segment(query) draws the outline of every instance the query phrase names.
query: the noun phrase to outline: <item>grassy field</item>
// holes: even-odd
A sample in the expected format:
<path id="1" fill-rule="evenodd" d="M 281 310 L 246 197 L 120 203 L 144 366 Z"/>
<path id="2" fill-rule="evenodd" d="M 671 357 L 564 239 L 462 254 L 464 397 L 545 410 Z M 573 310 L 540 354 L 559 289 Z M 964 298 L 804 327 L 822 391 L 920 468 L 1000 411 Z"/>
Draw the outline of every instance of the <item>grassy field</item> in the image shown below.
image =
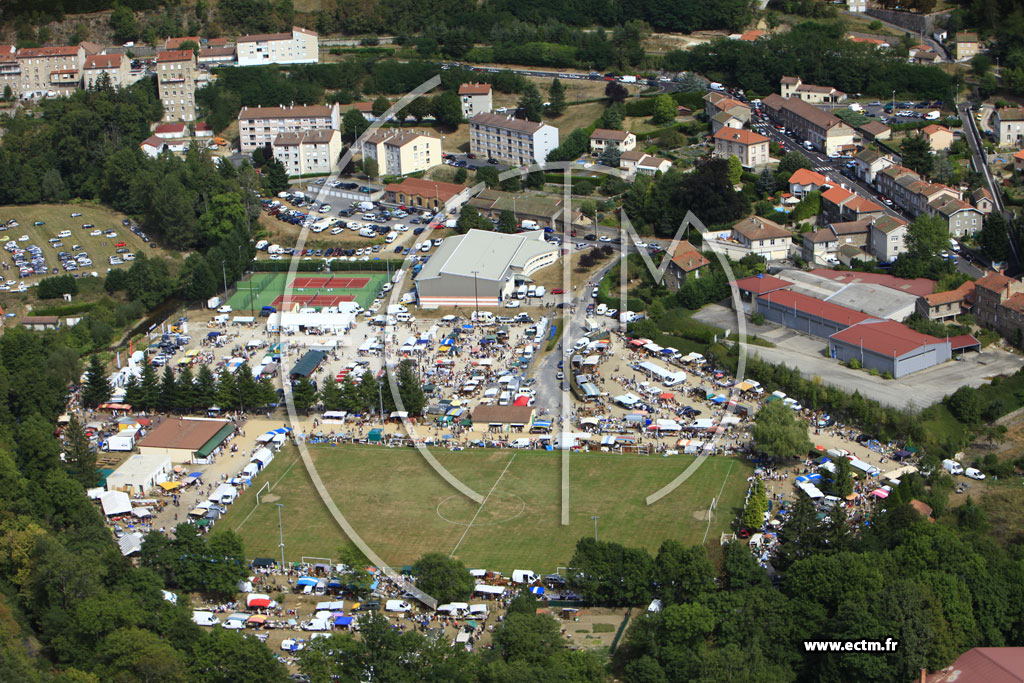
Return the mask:
<path id="1" fill-rule="evenodd" d="M 32 243 L 40 247 L 50 269 L 60 266 L 56 255 L 60 251 L 72 251 L 75 244 L 80 246 L 76 251 L 86 251 L 90 256 L 94 266 L 76 272 L 80 273 L 95 271 L 102 275 L 110 268 L 107 259 L 116 252 L 115 244 L 124 241 L 132 252 L 144 252 L 148 256 L 158 255 L 171 256 L 170 252 L 160 248 L 152 248 L 120 223 L 125 216 L 108 208 L 89 204 L 36 204 L 30 205 L 0 207 L 0 224 L 15 219 L 20 225 L 0 233 L 0 239 L 4 242 L 11 240 L 17 241 L 22 235 L 28 235 L 30 240 L 18 243 L 23 248 Z M 108 238 L 102 235 L 95 237 L 89 235 L 92 229 L 86 230 L 82 228 L 83 223 L 95 225 L 95 229 L 113 229 L 117 234 L 117 238 Z M 73 236 L 63 239 L 63 247 L 55 249 L 47 242 L 63 230 L 70 230 Z M 0 255 L 0 261 L 12 267 L 13 261 L 9 252 L 3 251 Z M 5 279 L 18 280 L 17 271 L 9 268 L 4 272 Z M 28 283 L 44 276 L 33 276 L 25 279 Z M 71 212 L 80 212 L 83 216 L 71 218 Z M 33 226 L 34 221 L 44 221 L 44 226 Z M 132 266 L 130 261 L 123 265 L 114 267 L 125 268 Z"/>
<path id="2" fill-rule="evenodd" d="M 482 509 L 447 485 L 414 450 L 347 446 L 310 449 L 321 478 L 333 493 L 335 504 L 373 550 L 394 567 L 409 564 L 428 550 L 454 554 L 468 565 L 502 571 L 523 568 L 549 572 L 568 562 L 578 538 L 594 533 L 593 515 L 597 515 L 600 539 L 647 547 L 652 553 L 669 537 L 690 544 L 701 544 L 707 530 L 707 542 L 714 546 L 742 504 L 749 467 L 746 461 L 713 457 L 672 494 L 653 506 L 645 506 L 644 498 L 675 478 L 693 459 L 678 455 L 666 458 L 595 453 L 571 456 L 570 525 L 560 525 L 560 454 L 530 451 L 476 450 L 458 452 L 438 451 L 434 454 L 446 468 L 483 496 L 491 492 Z M 297 561 L 300 556 L 332 556 L 346 539 L 319 500 L 295 451 L 285 451 L 273 462 L 265 476 L 235 502 L 221 524 L 240 531 L 249 556 L 277 556 L 277 503 L 282 503 L 286 558 Z M 708 530 L 706 508 L 721 493 L 721 501 Z M 268 481 L 272 488 L 262 494 L 262 504 L 255 508 L 255 490 Z"/>

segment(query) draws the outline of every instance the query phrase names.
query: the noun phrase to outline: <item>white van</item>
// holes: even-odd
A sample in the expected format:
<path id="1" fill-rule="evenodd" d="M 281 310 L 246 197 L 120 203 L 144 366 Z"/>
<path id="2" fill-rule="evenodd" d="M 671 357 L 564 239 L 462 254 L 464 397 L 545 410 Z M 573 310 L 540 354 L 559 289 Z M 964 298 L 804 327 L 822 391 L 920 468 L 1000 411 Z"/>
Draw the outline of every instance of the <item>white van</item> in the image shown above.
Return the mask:
<path id="1" fill-rule="evenodd" d="M 364 227 L 358 231 L 359 236 L 370 238 L 375 237 L 377 233 L 373 229 L 368 227 Z"/>
<path id="2" fill-rule="evenodd" d="M 226 314 L 222 314 L 214 317 L 213 321 L 217 324 L 225 324 L 230 320 L 230 316 Z"/>
<path id="3" fill-rule="evenodd" d="M 192 616 L 193 623 L 203 626 L 214 626 L 220 623 L 220 619 L 215 616 L 213 612 L 197 610 L 194 610 Z"/>
<path id="4" fill-rule="evenodd" d="M 524 230 L 537 230 L 539 227 L 536 221 L 525 219 L 521 222 L 520 227 Z"/>
<path id="5" fill-rule="evenodd" d="M 259 240 L 255 245 L 255 249 L 261 251 L 267 248 L 270 243 L 266 240 Z"/>
<path id="6" fill-rule="evenodd" d="M 493 313 L 486 311 L 473 312 L 472 318 L 475 322 L 486 323 L 492 323 L 494 319 Z"/>
<path id="7" fill-rule="evenodd" d="M 394 231 L 390 231 L 385 237 L 385 243 L 389 244 L 394 242 L 398 237 L 398 233 Z"/>
<path id="8" fill-rule="evenodd" d="M 607 305 L 603 303 L 599 303 L 595 310 L 595 314 L 599 316 L 604 316 L 607 312 Z"/>
<path id="9" fill-rule="evenodd" d="M 954 460 L 949 459 L 945 459 L 942 464 L 944 469 L 951 475 L 959 475 L 964 473 L 963 467 L 959 463 Z"/>
<path id="10" fill-rule="evenodd" d="M 941 115 L 941 111 L 934 110 L 927 113 L 924 117 L 925 120 L 938 120 Z"/>
<path id="11" fill-rule="evenodd" d="M 361 201 L 355 207 L 361 211 L 372 211 L 374 208 L 374 203 L 367 201 Z"/>
<path id="12" fill-rule="evenodd" d="M 511 394 L 507 391 L 503 391 L 500 395 L 498 401 L 498 406 L 506 406 L 510 404 L 511 400 Z"/>
<path id="13" fill-rule="evenodd" d="M 537 289 L 535 285 L 529 285 L 528 287 L 527 296 L 531 298 L 533 298 L 537 296 Z"/>
<path id="14" fill-rule="evenodd" d="M 60 232 L 59 231 L 58 236 L 60 238 L 67 238 L 72 236 L 72 232 L 69 230 L 64 230 Z"/>
<path id="15" fill-rule="evenodd" d="M 399 322 L 406 323 L 404 322 L 409 322 L 412 318 L 411 314 L 404 312 L 400 312 L 395 315 L 395 319 Z"/>

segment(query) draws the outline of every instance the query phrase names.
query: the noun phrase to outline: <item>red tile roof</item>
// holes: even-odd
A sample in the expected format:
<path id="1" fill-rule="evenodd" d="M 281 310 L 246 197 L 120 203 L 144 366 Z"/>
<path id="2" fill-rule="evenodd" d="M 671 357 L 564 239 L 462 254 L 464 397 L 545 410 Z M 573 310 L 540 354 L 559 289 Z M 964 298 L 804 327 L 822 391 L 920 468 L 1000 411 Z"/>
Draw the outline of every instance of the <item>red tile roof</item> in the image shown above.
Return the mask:
<path id="1" fill-rule="evenodd" d="M 956 289 L 928 294 L 923 297 L 930 306 L 942 305 L 957 302 L 961 302 L 968 298 L 973 293 L 975 286 L 975 282 L 971 281 L 967 281 Z"/>
<path id="2" fill-rule="evenodd" d="M 1013 279 L 997 272 L 990 272 L 975 282 L 975 286 L 994 292 L 1001 292 L 1014 282 Z"/>
<path id="3" fill-rule="evenodd" d="M 168 123 L 166 124 L 161 124 L 156 126 L 154 133 L 158 135 L 163 134 L 176 134 L 183 133 L 187 128 L 186 124 L 182 123 Z"/>
<path id="4" fill-rule="evenodd" d="M 677 244 L 670 256 L 671 261 L 678 267 L 686 272 L 691 272 L 709 264 L 710 262 L 706 257 L 691 244 L 688 241 L 684 240 Z"/>
<path id="5" fill-rule="evenodd" d="M 490 84 L 484 83 L 464 83 L 460 85 L 458 93 L 460 95 L 485 95 L 490 94 L 492 89 Z"/>
<path id="6" fill-rule="evenodd" d="M 200 44 L 200 39 L 196 36 L 185 36 L 187 37 L 166 38 L 164 48 L 166 50 L 179 50 L 181 45 L 185 42 L 188 41 L 194 42 L 197 46 Z"/>
<path id="7" fill-rule="evenodd" d="M 417 178 L 407 177 L 400 183 L 389 184 L 384 188 L 385 192 L 403 193 L 407 195 L 430 197 L 436 197 L 444 203 L 467 188 L 458 184 L 425 180 Z"/>
<path id="8" fill-rule="evenodd" d="M 157 62 L 167 62 L 188 61 L 192 61 L 196 55 L 190 50 L 172 50 L 159 52 L 157 56 Z"/>
<path id="9" fill-rule="evenodd" d="M 830 339 L 859 347 L 892 358 L 898 358 L 925 345 L 943 343 L 941 339 L 915 331 L 903 324 L 892 320 L 867 320 L 831 335 Z"/>
<path id="10" fill-rule="evenodd" d="M 980 647 L 971 649 L 959 657 L 952 665 L 926 677 L 926 683 L 944 683 L 982 681 L 986 683 L 1021 683 L 1024 679 L 1024 647 Z"/>
<path id="11" fill-rule="evenodd" d="M 717 140 L 723 140 L 732 142 L 736 142 L 743 145 L 749 145 L 768 142 L 768 138 L 749 130 L 743 129 L 722 128 L 712 136 Z"/>
<path id="12" fill-rule="evenodd" d="M 809 185 L 811 184 L 819 186 L 826 184 L 828 180 L 825 176 L 810 169 L 802 168 L 794 172 L 789 179 L 789 184 Z"/>
<path id="13" fill-rule="evenodd" d="M 777 290 L 760 296 L 761 300 L 769 301 L 785 307 L 835 323 L 849 326 L 869 320 L 875 320 L 872 316 L 843 306 L 820 300 L 812 297 L 788 290 Z"/>
<path id="14" fill-rule="evenodd" d="M 833 203 L 834 204 L 840 204 L 851 197 L 853 193 L 839 186 L 833 186 L 821 195 L 822 199 Z"/>
<path id="15" fill-rule="evenodd" d="M 123 55 L 119 54 L 111 54 L 109 55 L 92 55 L 85 58 L 84 69 L 119 68 L 122 62 Z"/>
<path id="16" fill-rule="evenodd" d="M 750 292 L 756 295 L 764 294 L 773 291 L 790 287 L 792 283 L 770 275 L 757 275 L 733 281 L 729 283 L 742 291 Z"/>

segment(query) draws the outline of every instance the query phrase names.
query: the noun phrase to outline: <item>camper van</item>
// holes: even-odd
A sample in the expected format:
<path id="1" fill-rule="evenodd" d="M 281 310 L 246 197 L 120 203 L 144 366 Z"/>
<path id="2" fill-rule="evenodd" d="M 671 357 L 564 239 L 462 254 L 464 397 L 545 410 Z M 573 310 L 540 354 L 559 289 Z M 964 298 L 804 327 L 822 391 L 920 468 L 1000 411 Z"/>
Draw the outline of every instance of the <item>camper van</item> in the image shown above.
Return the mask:
<path id="1" fill-rule="evenodd" d="M 472 316 L 472 321 L 484 324 L 489 324 L 494 322 L 494 316 L 492 312 L 486 311 L 481 311 L 477 312 L 474 312 Z"/>
<path id="2" fill-rule="evenodd" d="M 942 464 L 944 469 L 951 475 L 957 475 L 965 473 L 961 464 L 951 459 L 945 459 Z"/>

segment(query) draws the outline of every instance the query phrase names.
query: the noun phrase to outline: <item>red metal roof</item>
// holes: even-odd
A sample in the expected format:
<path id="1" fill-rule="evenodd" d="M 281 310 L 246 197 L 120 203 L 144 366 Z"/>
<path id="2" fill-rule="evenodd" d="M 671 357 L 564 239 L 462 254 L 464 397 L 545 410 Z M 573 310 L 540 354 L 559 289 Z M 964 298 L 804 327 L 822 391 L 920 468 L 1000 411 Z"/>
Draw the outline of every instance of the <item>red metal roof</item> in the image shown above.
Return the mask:
<path id="1" fill-rule="evenodd" d="M 980 346 L 980 341 L 970 334 L 965 334 L 948 338 L 952 351 L 957 351 L 975 346 Z"/>
<path id="2" fill-rule="evenodd" d="M 750 292 L 756 295 L 764 294 L 775 290 L 788 288 L 792 283 L 770 275 L 762 275 L 760 276 L 753 276 L 733 281 L 729 284 L 735 285 L 739 290 Z"/>
<path id="3" fill-rule="evenodd" d="M 872 316 L 852 309 L 788 290 L 783 289 L 767 293 L 761 296 L 761 300 L 769 301 L 788 308 L 832 322 L 849 326 L 868 320 L 875 320 Z"/>
<path id="4" fill-rule="evenodd" d="M 933 293 L 935 282 L 926 278 L 899 278 L 886 274 L 845 271 L 836 271 L 829 269 L 817 268 L 810 271 L 813 275 L 827 278 L 845 284 L 850 284 L 858 282 L 884 286 L 896 290 L 909 293 L 918 296 L 923 296 Z"/>
<path id="5" fill-rule="evenodd" d="M 855 346 L 892 358 L 897 358 L 925 345 L 942 343 L 943 340 L 933 336 L 920 333 L 898 322 L 890 320 L 868 320 L 831 335 L 830 339 Z"/>

